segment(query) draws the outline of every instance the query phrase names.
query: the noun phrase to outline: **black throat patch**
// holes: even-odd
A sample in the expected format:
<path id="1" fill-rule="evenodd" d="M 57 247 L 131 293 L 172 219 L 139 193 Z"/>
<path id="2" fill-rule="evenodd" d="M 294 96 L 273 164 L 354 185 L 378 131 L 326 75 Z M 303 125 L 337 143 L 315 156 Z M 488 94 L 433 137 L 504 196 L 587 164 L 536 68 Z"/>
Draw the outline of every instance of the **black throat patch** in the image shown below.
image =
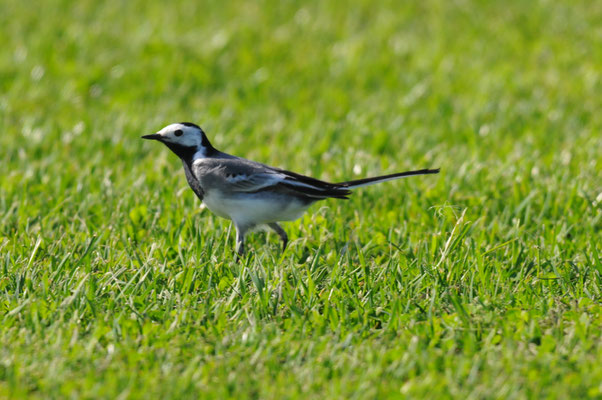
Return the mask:
<path id="1" fill-rule="evenodd" d="M 177 144 L 165 142 L 164 143 L 167 147 L 181 159 L 185 173 L 187 181 L 189 185 L 198 198 L 202 201 L 204 196 L 204 192 L 198 180 L 194 176 L 192 172 L 192 167 L 193 157 L 198 149 L 194 146 L 184 146 Z"/>
<path id="2" fill-rule="evenodd" d="M 192 166 L 193 157 L 197 150 L 196 146 L 184 146 L 174 143 L 164 142 L 165 145 L 184 162 L 189 166 Z"/>

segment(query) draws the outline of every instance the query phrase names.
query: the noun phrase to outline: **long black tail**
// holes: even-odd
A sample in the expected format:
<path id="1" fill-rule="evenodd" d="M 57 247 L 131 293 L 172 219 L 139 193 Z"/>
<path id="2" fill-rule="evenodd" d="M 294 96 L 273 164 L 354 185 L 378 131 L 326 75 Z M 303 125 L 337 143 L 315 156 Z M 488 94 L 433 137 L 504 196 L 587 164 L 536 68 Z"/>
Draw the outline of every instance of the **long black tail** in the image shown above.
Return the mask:
<path id="1" fill-rule="evenodd" d="M 418 175 L 435 174 L 439 173 L 440 169 L 424 169 L 420 170 L 409 171 L 397 173 L 375 177 L 366 178 L 355 180 L 343 182 L 336 183 L 337 186 L 352 189 L 375 184 L 383 182 L 402 178 L 410 176 Z"/>

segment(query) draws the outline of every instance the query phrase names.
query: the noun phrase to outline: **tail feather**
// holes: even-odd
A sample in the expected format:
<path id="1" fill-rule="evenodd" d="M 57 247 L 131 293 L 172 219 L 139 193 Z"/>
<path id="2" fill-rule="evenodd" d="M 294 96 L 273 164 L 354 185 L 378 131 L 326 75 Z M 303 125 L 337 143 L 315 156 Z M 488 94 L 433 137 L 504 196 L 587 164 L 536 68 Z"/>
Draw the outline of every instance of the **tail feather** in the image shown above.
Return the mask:
<path id="1" fill-rule="evenodd" d="M 440 169 L 426 169 L 410 171 L 403 172 L 380 176 L 360 179 L 356 180 L 349 181 L 336 183 L 337 186 L 352 189 L 375 184 L 383 182 L 402 178 L 404 177 L 418 175 L 435 174 L 439 173 Z"/>
<path id="2" fill-rule="evenodd" d="M 349 189 L 340 187 L 330 188 L 313 188 L 282 183 L 281 185 L 296 192 L 300 193 L 310 198 L 317 199 L 336 198 L 345 199 L 349 199 L 346 197 L 352 193 Z"/>

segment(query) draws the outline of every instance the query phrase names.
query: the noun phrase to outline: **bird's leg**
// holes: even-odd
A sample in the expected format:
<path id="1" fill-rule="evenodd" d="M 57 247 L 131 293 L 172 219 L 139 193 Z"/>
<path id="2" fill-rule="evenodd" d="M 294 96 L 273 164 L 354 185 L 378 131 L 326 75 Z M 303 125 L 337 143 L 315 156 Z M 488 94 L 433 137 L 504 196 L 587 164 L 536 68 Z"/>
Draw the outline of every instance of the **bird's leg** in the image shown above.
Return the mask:
<path id="1" fill-rule="evenodd" d="M 244 234 L 245 233 L 241 232 L 241 229 L 237 227 L 236 234 L 236 248 L 238 257 L 241 257 L 244 253 Z"/>
<path id="2" fill-rule="evenodd" d="M 288 237 L 285 231 L 284 230 L 278 223 L 274 222 L 275 223 L 269 223 L 268 226 L 278 234 L 283 243 L 282 251 L 284 251 L 285 250 L 288 243 Z"/>
<path id="3" fill-rule="evenodd" d="M 245 252 L 245 236 L 248 230 L 252 228 L 252 226 L 242 224 L 240 225 L 235 223 L 236 233 L 236 249 L 237 253 L 236 260 L 238 262 Z"/>

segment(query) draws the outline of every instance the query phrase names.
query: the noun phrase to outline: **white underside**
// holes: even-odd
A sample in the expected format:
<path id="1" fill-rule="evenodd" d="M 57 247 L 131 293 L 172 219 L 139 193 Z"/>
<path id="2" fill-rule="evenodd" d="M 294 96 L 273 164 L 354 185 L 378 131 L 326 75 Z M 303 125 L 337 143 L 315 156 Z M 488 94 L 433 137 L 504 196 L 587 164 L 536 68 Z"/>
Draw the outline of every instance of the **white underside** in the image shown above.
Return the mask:
<path id="1" fill-rule="evenodd" d="M 243 226 L 251 226 L 281 221 L 290 221 L 300 218 L 310 205 L 278 195 L 267 195 L 264 193 L 247 193 L 234 196 L 226 196 L 217 190 L 213 190 L 205 193 L 203 200 L 204 204 L 214 213 L 219 216 L 224 218 L 233 220 L 236 225 Z"/>

